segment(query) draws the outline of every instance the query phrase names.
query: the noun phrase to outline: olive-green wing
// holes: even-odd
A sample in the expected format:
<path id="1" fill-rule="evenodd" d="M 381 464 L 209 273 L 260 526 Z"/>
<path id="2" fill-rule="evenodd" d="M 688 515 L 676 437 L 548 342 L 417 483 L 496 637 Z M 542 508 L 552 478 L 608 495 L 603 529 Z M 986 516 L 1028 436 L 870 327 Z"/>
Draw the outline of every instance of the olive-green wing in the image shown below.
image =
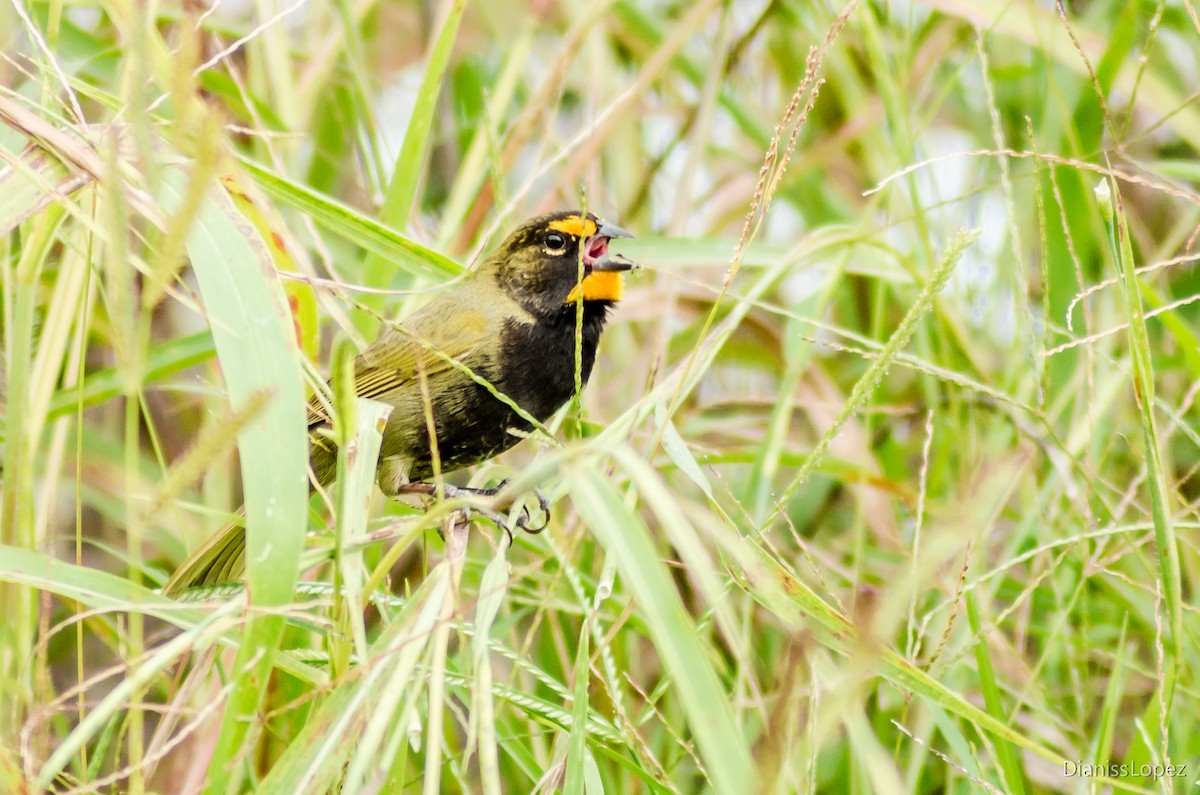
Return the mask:
<path id="1" fill-rule="evenodd" d="M 355 391 L 358 396 L 387 402 L 390 395 L 415 383 L 419 372 L 423 370 L 427 378 L 431 378 L 471 358 L 488 344 L 491 319 L 484 309 L 464 309 L 460 298 L 453 302 L 435 301 L 411 316 L 400 326 L 384 328 L 375 342 L 355 359 Z M 324 407 L 315 396 L 308 405 L 308 422 L 310 429 L 329 421 Z M 498 339 L 499 329 L 494 329 L 492 335 Z"/>
<path id="2" fill-rule="evenodd" d="M 453 368 L 455 363 L 470 359 L 499 336 L 499 329 L 492 329 L 493 319 L 487 311 L 496 309 L 496 304 L 482 304 L 480 309 L 463 308 L 471 302 L 460 291 L 450 300 L 451 294 L 444 295 L 410 317 L 399 327 L 386 327 L 375 342 L 355 359 L 355 389 L 358 396 L 386 401 L 390 395 L 414 383 L 421 368 L 428 378 Z M 235 581 L 242 577 L 245 560 L 245 531 L 239 510 L 239 520 L 222 528 L 184 562 L 164 586 L 165 594 L 174 596 L 189 588 Z M 310 429 L 329 421 L 325 407 L 314 397 L 308 405 L 308 423 Z"/>

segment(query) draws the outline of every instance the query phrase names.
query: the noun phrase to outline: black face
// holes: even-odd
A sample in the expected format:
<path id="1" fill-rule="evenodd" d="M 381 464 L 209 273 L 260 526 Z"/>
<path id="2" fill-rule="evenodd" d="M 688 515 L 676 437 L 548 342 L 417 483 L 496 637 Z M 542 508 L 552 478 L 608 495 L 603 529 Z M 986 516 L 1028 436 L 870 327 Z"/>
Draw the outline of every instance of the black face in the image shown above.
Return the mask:
<path id="1" fill-rule="evenodd" d="M 581 277 L 590 274 L 594 263 L 608 251 L 609 238 L 597 233 L 603 224 L 596 216 L 590 213 L 583 219 L 578 212 L 563 211 L 537 217 L 527 222 L 510 235 L 489 259 L 494 261 L 501 285 L 529 311 L 538 317 L 556 317 L 566 312 L 573 314 L 574 302 L 568 300 L 580 284 Z M 585 305 L 610 306 L 615 299 L 592 300 L 585 296 Z M 581 240 L 587 248 L 580 255 Z"/>

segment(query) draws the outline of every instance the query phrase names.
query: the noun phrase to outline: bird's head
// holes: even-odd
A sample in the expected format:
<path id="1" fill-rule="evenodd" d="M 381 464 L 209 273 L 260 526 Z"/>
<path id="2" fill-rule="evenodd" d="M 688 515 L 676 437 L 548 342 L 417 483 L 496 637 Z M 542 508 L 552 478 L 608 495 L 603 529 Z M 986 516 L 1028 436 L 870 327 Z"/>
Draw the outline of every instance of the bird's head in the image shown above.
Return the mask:
<path id="1" fill-rule="evenodd" d="M 493 271 L 499 284 L 525 308 L 536 316 L 556 316 L 582 299 L 585 305 L 607 308 L 620 299 L 622 294 L 622 272 L 635 267 L 634 262 L 607 249 L 612 238 L 632 238 L 632 234 L 615 225 L 604 222 L 591 213 L 584 215 L 576 211 L 561 211 L 536 217 L 519 226 L 487 259 L 482 268 Z"/>

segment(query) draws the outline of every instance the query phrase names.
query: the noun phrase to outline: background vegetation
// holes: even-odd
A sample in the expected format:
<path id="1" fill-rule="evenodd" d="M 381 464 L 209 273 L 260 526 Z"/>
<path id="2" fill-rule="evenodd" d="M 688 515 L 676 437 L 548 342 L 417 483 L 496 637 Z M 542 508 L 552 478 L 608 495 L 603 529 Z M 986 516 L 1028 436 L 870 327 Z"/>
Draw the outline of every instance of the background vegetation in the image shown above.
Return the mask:
<path id="1" fill-rule="evenodd" d="M 0 574 L 0 790 L 79 792 L 989 792 L 1184 791 L 1200 779 L 1200 632 L 1193 595 L 1200 572 L 1199 297 L 1200 22 L 1195 2 L 809 2 L 782 0 L 444 2 L 275 0 L 240 3 L 19 0 L 0 6 L 0 212 L 5 392 Z M 374 407 L 340 400 L 338 433 L 360 445 L 337 490 L 304 503 L 302 409 L 306 388 L 534 212 L 582 205 L 640 234 L 620 250 L 645 264 L 615 316 L 588 392 L 539 437 L 468 476 L 477 484 L 507 476 L 556 500 L 549 531 L 508 544 L 495 528 L 371 496 Z M 249 588 L 215 589 L 177 605 L 152 589 L 242 501 L 250 523 Z M 1188 765 L 1185 777 L 1069 776 L 1070 764 Z"/>

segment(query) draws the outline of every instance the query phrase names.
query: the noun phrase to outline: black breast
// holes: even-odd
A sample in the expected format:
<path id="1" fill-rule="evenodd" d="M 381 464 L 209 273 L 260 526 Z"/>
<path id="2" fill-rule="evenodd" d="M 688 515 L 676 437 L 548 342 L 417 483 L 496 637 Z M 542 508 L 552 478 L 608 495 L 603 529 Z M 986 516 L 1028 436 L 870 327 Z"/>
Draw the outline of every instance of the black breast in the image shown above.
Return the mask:
<path id="1" fill-rule="evenodd" d="M 540 421 L 546 420 L 572 397 L 574 392 L 577 366 L 582 385 L 587 383 L 594 364 L 597 346 L 608 310 L 606 305 L 585 304 L 582 328 L 578 325 L 575 306 L 569 306 L 556 316 L 531 323 L 508 320 L 503 332 L 500 359 L 502 364 L 497 381 L 503 392 L 514 399 L 522 408 Z M 578 343 L 578 365 L 577 360 L 577 332 L 582 332 Z"/>
<path id="2" fill-rule="evenodd" d="M 500 392 L 541 423 L 572 398 L 575 386 L 577 330 L 581 331 L 579 358 L 579 373 L 582 385 L 587 383 L 594 363 L 597 346 L 608 310 L 606 302 L 586 303 L 582 327 L 578 330 L 575 306 L 564 307 L 563 313 L 531 323 L 508 319 L 501 333 L 501 340 L 496 363 L 491 372 L 478 372 Z M 533 427 L 508 405 L 480 383 L 462 383 L 453 407 L 435 406 L 435 419 L 442 470 L 448 472 L 477 463 L 499 454 L 521 440 L 508 429 L 529 432 Z M 409 477 L 414 480 L 428 478 L 432 474 L 427 457 L 418 455 Z"/>

